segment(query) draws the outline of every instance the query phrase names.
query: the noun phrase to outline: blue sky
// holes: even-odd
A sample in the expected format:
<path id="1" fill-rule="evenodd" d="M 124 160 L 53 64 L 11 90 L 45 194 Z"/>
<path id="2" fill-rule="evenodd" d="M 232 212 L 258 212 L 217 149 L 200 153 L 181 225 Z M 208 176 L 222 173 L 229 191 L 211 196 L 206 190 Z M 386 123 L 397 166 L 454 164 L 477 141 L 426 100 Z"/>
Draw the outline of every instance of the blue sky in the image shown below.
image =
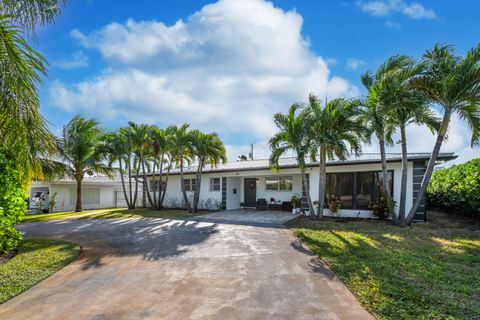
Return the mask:
<path id="1" fill-rule="evenodd" d="M 287 0 L 268 2 L 260 0 L 185 1 L 147 1 L 71 0 L 55 23 L 42 29 L 34 46 L 45 55 L 50 64 L 49 74 L 40 90 L 42 111 L 56 132 L 76 114 L 97 118 L 107 129 L 124 126 L 128 120 L 166 125 L 187 122 L 201 129 L 219 132 L 227 145 L 230 159 L 248 151 L 248 143 L 255 143 L 257 156 L 268 156 L 266 141 L 275 129 L 272 120 L 272 113 L 285 110 L 294 102 L 305 101 L 309 92 L 328 97 L 358 95 L 364 92 L 359 81 L 360 75 L 367 70 L 373 70 L 390 55 L 402 53 L 419 58 L 424 51 L 439 42 L 455 45 L 459 53 L 463 53 L 480 42 L 479 1 L 380 0 L 376 1 L 299 1 Z M 469 131 L 459 120 L 455 119 L 444 151 L 455 151 L 461 155 L 460 161 L 479 155 L 478 150 L 471 152 L 468 146 Z M 410 128 L 411 151 L 430 151 L 435 138 L 421 128 Z M 373 152 L 378 149 L 373 145 L 364 149 Z M 396 146 L 389 151 L 399 151 Z"/>

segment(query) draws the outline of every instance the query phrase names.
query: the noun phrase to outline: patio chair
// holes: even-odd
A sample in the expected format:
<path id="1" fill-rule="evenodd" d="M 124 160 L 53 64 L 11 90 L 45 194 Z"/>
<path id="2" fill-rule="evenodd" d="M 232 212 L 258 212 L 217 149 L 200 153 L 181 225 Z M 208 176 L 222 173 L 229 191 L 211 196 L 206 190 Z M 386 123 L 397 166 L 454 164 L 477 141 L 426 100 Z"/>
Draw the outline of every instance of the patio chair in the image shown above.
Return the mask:
<path id="1" fill-rule="evenodd" d="M 257 199 L 256 204 L 256 210 L 267 210 L 267 203 L 266 199 L 262 198 L 258 198 L 260 199 Z"/>

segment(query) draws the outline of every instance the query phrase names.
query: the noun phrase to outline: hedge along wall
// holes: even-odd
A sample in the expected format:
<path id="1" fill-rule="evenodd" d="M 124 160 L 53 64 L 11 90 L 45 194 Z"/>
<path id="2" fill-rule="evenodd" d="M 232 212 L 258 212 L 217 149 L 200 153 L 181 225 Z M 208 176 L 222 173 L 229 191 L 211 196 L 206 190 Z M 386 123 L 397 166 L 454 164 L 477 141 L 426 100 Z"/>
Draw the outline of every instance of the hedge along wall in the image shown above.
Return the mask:
<path id="1" fill-rule="evenodd" d="M 431 206 L 445 208 L 453 211 L 456 213 L 463 213 L 477 215 L 480 219 L 480 158 L 458 165 L 449 168 L 434 171 L 432 177 L 431 181 L 427 189 L 428 201 Z"/>

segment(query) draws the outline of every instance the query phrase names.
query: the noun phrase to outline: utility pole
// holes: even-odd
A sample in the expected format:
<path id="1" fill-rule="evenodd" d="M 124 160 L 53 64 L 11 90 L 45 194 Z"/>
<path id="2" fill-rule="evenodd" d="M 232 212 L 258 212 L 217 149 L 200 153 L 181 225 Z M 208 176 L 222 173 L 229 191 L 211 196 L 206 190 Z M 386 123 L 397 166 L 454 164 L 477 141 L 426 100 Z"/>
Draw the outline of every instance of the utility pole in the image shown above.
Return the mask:
<path id="1" fill-rule="evenodd" d="M 249 156 L 250 160 L 253 160 L 254 155 L 253 152 L 253 142 L 250 146 L 251 152 L 250 150 Z"/>

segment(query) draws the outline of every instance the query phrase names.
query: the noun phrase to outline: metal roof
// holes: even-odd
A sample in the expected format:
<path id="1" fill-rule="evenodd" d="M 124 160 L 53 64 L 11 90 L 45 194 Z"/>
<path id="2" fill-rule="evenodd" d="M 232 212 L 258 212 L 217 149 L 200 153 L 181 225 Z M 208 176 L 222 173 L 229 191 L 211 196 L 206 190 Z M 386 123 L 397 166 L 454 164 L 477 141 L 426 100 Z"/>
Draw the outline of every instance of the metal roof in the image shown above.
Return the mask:
<path id="1" fill-rule="evenodd" d="M 216 167 L 206 165 L 203 170 L 204 173 L 245 171 L 270 169 L 269 159 L 255 159 L 252 160 L 228 162 L 224 164 L 221 164 Z M 379 153 L 365 153 L 358 157 L 353 156 L 344 160 L 335 160 L 327 162 L 327 166 L 345 165 L 352 164 L 380 163 L 381 159 Z M 293 157 L 279 158 L 279 169 L 294 168 L 298 166 L 296 159 Z M 419 160 L 429 160 L 431 153 L 408 153 L 408 161 Z M 401 153 L 387 153 L 387 162 L 401 162 Z M 438 159 L 441 161 L 449 161 L 458 157 L 453 153 L 440 153 Z M 184 174 L 195 173 L 197 169 L 197 165 L 193 165 L 184 168 Z M 318 162 L 307 161 L 307 166 L 318 166 Z M 171 170 L 170 174 L 180 174 L 180 169 L 176 168 Z M 152 175 L 150 172 L 148 175 Z"/>

